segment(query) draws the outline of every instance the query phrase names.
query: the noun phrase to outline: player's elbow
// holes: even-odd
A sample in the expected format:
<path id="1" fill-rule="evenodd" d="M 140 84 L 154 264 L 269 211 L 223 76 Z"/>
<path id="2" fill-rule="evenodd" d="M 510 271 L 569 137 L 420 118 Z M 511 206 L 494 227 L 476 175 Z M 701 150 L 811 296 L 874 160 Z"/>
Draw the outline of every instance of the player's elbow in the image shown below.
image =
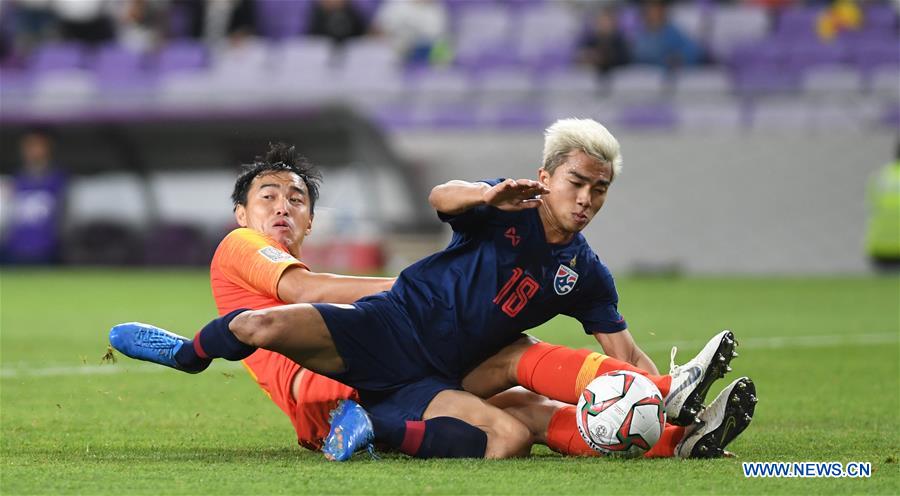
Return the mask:
<path id="1" fill-rule="evenodd" d="M 446 184 L 442 184 L 432 188 L 428 198 L 429 203 L 435 210 L 440 211 L 441 204 L 441 200 L 445 189 Z"/>

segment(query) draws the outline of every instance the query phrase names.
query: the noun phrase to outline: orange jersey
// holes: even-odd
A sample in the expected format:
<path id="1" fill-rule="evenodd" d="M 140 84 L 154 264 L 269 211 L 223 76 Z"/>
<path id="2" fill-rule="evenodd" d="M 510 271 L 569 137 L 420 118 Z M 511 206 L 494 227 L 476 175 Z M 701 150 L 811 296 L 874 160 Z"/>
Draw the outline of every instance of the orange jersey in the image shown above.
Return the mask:
<path id="1" fill-rule="evenodd" d="M 211 288 L 220 316 L 240 308 L 262 309 L 286 304 L 278 298 L 277 287 L 282 274 L 289 268 L 296 266 L 307 268 L 304 264 L 291 255 L 283 246 L 264 234 L 245 228 L 239 228 L 228 234 L 219 245 L 212 259 L 210 270 Z M 321 448 L 321 441 L 329 432 L 328 414 L 341 399 L 356 398 L 355 390 L 336 381 L 304 369 L 296 363 L 280 354 L 260 349 L 242 362 L 263 390 L 291 419 L 298 436 L 298 442 L 306 448 L 316 450 Z M 298 374 L 299 388 L 296 402 L 291 393 L 292 382 Z"/>

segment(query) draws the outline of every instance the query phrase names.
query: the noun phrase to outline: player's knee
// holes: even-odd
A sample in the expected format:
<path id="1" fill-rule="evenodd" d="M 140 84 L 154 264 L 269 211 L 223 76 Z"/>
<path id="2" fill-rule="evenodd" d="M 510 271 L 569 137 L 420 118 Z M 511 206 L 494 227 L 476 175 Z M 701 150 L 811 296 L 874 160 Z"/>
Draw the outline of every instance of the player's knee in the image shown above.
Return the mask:
<path id="1" fill-rule="evenodd" d="M 487 458 L 506 458 L 527 456 L 530 452 L 533 441 L 532 435 L 528 428 L 520 422 L 511 417 L 501 422 L 497 422 L 488 429 L 488 445 L 485 456 Z"/>
<path id="2" fill-rule="evenodd" d="M 257 310 L 244 313 L 235 318 L 232 322 L 230 328 L 239 341 L 245 344 L 259 348 L 265 348 L 272 343 L 273 339 L 276 334 L 276 320 L 271 313 L 264 310 Z"/>

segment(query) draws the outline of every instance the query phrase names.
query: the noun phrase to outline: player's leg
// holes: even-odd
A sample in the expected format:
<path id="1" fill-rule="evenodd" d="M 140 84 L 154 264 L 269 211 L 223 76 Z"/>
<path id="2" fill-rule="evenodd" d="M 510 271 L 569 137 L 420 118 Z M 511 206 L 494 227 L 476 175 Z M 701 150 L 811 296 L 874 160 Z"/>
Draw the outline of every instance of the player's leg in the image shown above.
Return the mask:
<path id="1" fill-rule="evenodd" d="M 599 456 L 598 452 L 589 447 L 578 432 L 576 418 L 577 412 L 574 406 L 547 398 L 517 386 L 492 397 L 487 402 L 512 415 L 529 428 L 535 443 L 544 444 L 554 451 L 569 456 Z M 685 427 L 666 425 L 661 437 L 651 450 L 645 453 L 644 457 L 674 457 L 676 445 L 683 440 Z"/>
<path id="2" fill-rule="evenodd" d="M 116 325 L 110 332 L 110 342 L 117 350 L 130 357 L 160 364 L 188 372 L 198 372 L 205 369 L 211 359 L 220 358 L 234 361 L 246 358 L 259 347 L 280 353 L 314 371 L 325 374 L 338 373 L 344 370 L 344 364 L 336 349 L 327 326 L 316 308 L 308 303 L 282 306 L 261 310 L 237 310 L 211 321 L 191 340 L 148 324 L 132 323 Z"/>
<path id="3" fill-rule="evenodd" d="M 527 336 L 509 345 L 470 372 L 463 380 L 463 388 L 482 398 L 491 396 L 516 385 L 520 385 L 547 397 L 574 405 L 584 387 L 597 376 L 616 370 L 628 370 L 645 375 L 657 386 L 666 401 L 667 413 L 674 424 L 686 425 L 691 423 L 698 412 L 711 384 L 729 370 L 728 363 L 736 355 L 734 348 L 736 344 L 730 331 L 723 331 L 712 338 L 696 357 L 685 365 L 675 367 L 674 361 L 669 375 L 652 375 L 626 362 L 595 352 L 538 342 Z"/>
<path id="4" fill-rule="evenodd" d="M 328 459 L 345 460 L 364 444 L 349 445 L 348 433 L 353 434 L 361 425 L 368 424 L 374 428 L 375 441 L 414 457 L 423 458 L 472 458 L 513 456 L 530 444 L 525 426 L 511 433 L 515 420 L 511 417 L 496 418 L 494 414 L 503 412 L 493 408 L 488 412 L 481 412 L 488 405 L 469 394 L 456 390 L 458 384 L 435 377 L 426 377 L 390 392 L 376 391 L 360 391 L 361 400 L 366 406 L 366 411 L 356 405 L 351 406 L 347 419 L 336 417 L 323 449 Z M 516 433 L 522 436 L 519 447 L 500 446 L 495 438 L 504 435 L 510 442 Z M 465 400 L 460 402 L 458 396 L 464 396 Z"/>
<path id="5" fill-rule="evenodd" d="M 668 392 L 671 381 L 670 376 L 652 375 L 626 362 L 587 349 L 576 349 L 542 342 L 530 336 L 524 336 L 501 350 L 467 374 L 463 382 L 464 389 L 482 398 L 487 398 L 518 385 L 553 399 L 571 404 L 575 404 L 586 384 L 598 376 L 616 370 L 629 370 L 646 376 L 654 382 L 664 395 Z"/>

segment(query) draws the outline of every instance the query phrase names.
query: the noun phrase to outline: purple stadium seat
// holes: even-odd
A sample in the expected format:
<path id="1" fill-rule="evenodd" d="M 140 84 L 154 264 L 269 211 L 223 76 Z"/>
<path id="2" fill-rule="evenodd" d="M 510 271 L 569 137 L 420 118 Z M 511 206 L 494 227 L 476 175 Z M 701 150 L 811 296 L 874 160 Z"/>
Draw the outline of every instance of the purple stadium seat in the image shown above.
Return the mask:
<path id="1" fill-rule="evenodd" d="M 620 111 L 615 120 L 621 126 L 629 128 L 642 129 L 670 129 L 675 127 L 678 121 L 673 108 L 668 103 L 645 103 L 625 106 Z"/>
<path id="2" fill-rule="evenodd" d="M 869 75 L 867 89 L 870 94 L 900 100 L 900 67 L 887 65 L 883 65 L 874 69 Z"/>
<path id="3" fill-rule="evenodd" d="M 822 7 L 795 6 L 784 10 L 779 16 L 777 22 L 776 36 L 780 38 L 789 39 L 816 39 L 816 18 L 823 9 Z"/>
<path id="4" fill-rule="evenodd" d="M 0 105 L 0 111 L 6 112 L 24 110 L 27 106 L 32 91 L 33 83 L 32 75 L 26 71 L 9 69 L 3 68 L 0 72 L 0 100 L 2 100 L 2 105 Z"/>
<path id="5" fill-rule="evenodd" d="M 863 29 L 867 31 L 871 31 L 891 33 L 896 36 L 898 25 L 898 12 L 894 6 L 883 4 L 869 4 L 864 9 L 864 14 Z"/>
<path id="6" fill-rule="evenodd" d="M 790 67 L 796 70 L 804 70 L 811 67 L 822 65 L 838 65 L 849 61 L 849 52 L 846 45 L 838 41 L 827 43 L 813 41 L 799 43 L 786 47 L 788 52 L 787 62 Z"/>
<path id="7" fill-rule="evenodd" d="M 660 68 L 653 66 L 627 66 L 611 73 L 609 77 L 609 84 L 610 96 L 615 99 L 623 98 L 634 100 L 652 100 L 661 97 L 667 89 L 667 83 L 664 71 Z"/>
<path id="8" fill-rule="evenodd" d="M 758 6 L 744 5 L 722 5 L 713 10 L 711 35 L 709 41 L 709 47 L 715 58 L 725 61 L 736 45 L 760 40 L 767 36 L 769 31 L 769 20 L 765 11 Z"/>
<path id="9" fill-rule="evenodd" d="M 513 51 L 513 41 L 510 37 L 512 21 L 509 8 L 498 4 L 478 3 L 469 3 L 459 9 L 456 30 L 456 62 L 461 66 L 476 70 L 504 63 L 515 62 L 515 55 Z"/>
<path id="10" fill-rule="evenodd" d="M 227 44 L 213 53 L 210 67 L 213 72 L 225 75 L 243 77 L 248 73 L 265 74 L 269 72 L 270 54 L 270 44 L 262 39 L 249 39 L 238 45 Z"/>
<path id="11" fill-rule="evenodd" d="M 787 62 L 787 51 L 783 45 L 776 40 L 766 39 L 768 40 L 746 42 L 735 46 L 732 51 L 730 59 L 731 65 L 734 69 L 739 71 L 744 67 L 754 65 L 761 65 L 777 67 L 781 66 Z"/>
<path id="12" fill-rule="evenodd" d="M 677 97 L 681 97 L 705 100 L 711 98 L 721 98 L 729 96 L 732 91 L 732 84 L 730 74 L 722 68 L 713 66 L 702 68 L 687 68 L 680 70 L 674 82 Z"/>
<path id="13" fill-rule="evenodd" d="M 66 71 L 83 68 L 85 60 L 85 49 L 81 44 L 75 43 L 48 43 L 40 46 L 32 57 L 29 67 L 32 71 L 40 73 L 55 71 Z"/>
<path id="14" fill-rule="evenodd" d="M 812 115 L 809 103 L 800 101 L 780 99 L 776 100 L 763 100 L 755 103 L 752 113 L 752 125 L 753 129 L 765 131 L 805 130 L 810 128 Z"/>
<path id="15" fill-rule="evenodd" d="M 156 57 L 156 62 L 155 67 L 157 72 L 161 74 L 176 72 L 195 71 L 205 68 L 207 63 L 207 51 L 205 46 L 198 42 L 184 40 L 169 43 L 163 47 Z"/>
<path id="16" fill-rule="evenodd" d="M 857 68 L 840 65 L 823 65 L 808 69 L 802 76 L 802 90 L 808 94 L 842 94 L 848 96 L 861 93 L 863 89 L 863 77 Z"/>
<path id="17" fill-rule="evenodd" d="M 109 87 L 116 88 L 125 87 L 133 85 L 144 85 L 150 83 L 150 76 L 146 69 L 145 62 L 145 55 L 125 48 L 120 45 L 107 45 L 98 49 L 91 59 L 90 66 L 97 78 L 98 84 L 105 89 Z"/>
<path id="18" fill-rule="evenodd" d="M 481 73 L 477 80 L 476 89 L 479 99 L 482 103 L 491 102 L 509 102 L 524 103 L 533 102 L 536 97 L 536 90 L 533 74 L 525 69 L 502 68 Z"/>
<path id="19" fill-rule="evenodd" d="M 891 66 L 896 66 L 900 65 L 900 39 L 895 37 L 889 39 L 872 42 L 862 42 L 854 44 L 851 49 L 850 58 L 855 63 L 863 70 L 867 72 L 874 70 L 876 67 L 884 65 Z"/>
<path id="20" fill-rule="evenodd" d="M 282 39 L 302 35 L 305 31 L 310 7 L 309 2 L 299 1 L 271 0 L 257 0 L 256 9 L 257 24 L 262 35 L 272 39 Z"/>
<path id="21" fill-rule="evenodd" d="M 581 25 L 572 8 L 566 4 L 554 2 L 520 9 L 518 20 L 513 26 L 512 35 L 516 57 L 520 62 L 542 70 L 547 70 L 567 66 L 571 63 L 578 35 L 581 30 Z"/>
<path id="22" fill-rule="evenodd" d="M 340 62 L 342 66 L 375 71 L 382 70 L 390 71 L 399 67 L 401 61 L 399 55 L 394 47 L 390 43 L 383 39 L 375 39 L 364 38 L 356 40 L 351 40 L 346 43 L 342 52 Z"/>
<path id="23" fill-rule="evenodd" d="M 744 65 L 736 74 L 736 86 L 740 93 L 746 96 L 775 93 L 786 93 L 796 91 L 798 84 L 798 75 L 782 67 L 763 64 Z"/>
<path id="24" fill-rule="evenodd" d="M 278 72 L 282 71 L 299 72 L 311 67 L 316 68 L 328 67 L 332 62 L 333 45 L 330 41 L 322 37 L 312 37 L 303 36 L 289 39 L 282 42 L 277 52 L 273 54 L 273 69 Z"/>
<path id="25" fill-rule="evenodd" d="M 592 102 L 600 98 L 603 88 L 601 81 L 596 71 L 590 68 L 576 68 L 569 71 L 550 73 L 540 81 L 541 92 L 544 102 L 555 104 L 559 102 Z"/>
<path id="26" fill-rule="evenodd" d="M 740 129 L 744 124 L 743 114 L 739 103 L 733 100 L 716 103 L 702 102 L 693 102 L 677 106 L 675 113 L 678 128 L 682 130 L 708 132 L 731 131 Z"/>
<path id="27" fill-rule="evenodd" d="M 436 102 L 450 105 L 467 103 L 474 97 L 474 91 L 471 82 L 462 71 L 446 69 L 447 70 L 432 70 L 419 73 L 412 81 L 413 93 L 417 101 L 423 103 L 431 103 Z"/>

